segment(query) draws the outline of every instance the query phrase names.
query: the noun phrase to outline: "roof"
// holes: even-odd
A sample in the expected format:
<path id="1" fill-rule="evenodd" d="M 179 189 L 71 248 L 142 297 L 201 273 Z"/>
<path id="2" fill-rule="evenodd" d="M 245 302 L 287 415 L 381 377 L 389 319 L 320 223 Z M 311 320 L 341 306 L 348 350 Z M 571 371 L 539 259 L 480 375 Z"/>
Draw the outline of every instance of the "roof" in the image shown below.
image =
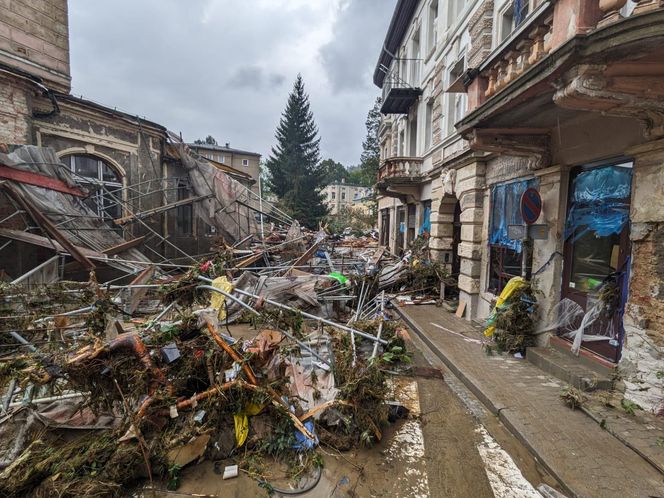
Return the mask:
<path id="1" fill-rule="evenodd" d="M 166 132 L 166 127 L 160 124 L 138 116 L 130 114 L 126 112 L 120 111 L 115 108 L 108 107 L 99 103 L 69 94 L 59 93 L 55 93 L 57 100 L 76 103 L 108 114 L 120 117 L 128 121 L 136 124 L 145 126 L 146 125 L 156 129 L 162 132 Z"/>
<path id="2" fill-rule="evenodd" d="M 247 151 L 242 150 L 229 147 L 209 144 L 205 144 L 187 143 L 187 146 L 193 149 L 204 149 L 214 151 L 226 152 L 236 154 L 249 155 L 259 157 L 261 157 L 261 154 L 253 152 Z"/>
<path id="3" fill-rule="evenodd" d="M 386 75 L 386 74 L 381 68 L 390 66 L 395 54 L 399 47 L 407 31 L 418 4 L 419 0 L 398 0 L 377 62 L 373 77 L 373 83 L 381 89 Z"/>

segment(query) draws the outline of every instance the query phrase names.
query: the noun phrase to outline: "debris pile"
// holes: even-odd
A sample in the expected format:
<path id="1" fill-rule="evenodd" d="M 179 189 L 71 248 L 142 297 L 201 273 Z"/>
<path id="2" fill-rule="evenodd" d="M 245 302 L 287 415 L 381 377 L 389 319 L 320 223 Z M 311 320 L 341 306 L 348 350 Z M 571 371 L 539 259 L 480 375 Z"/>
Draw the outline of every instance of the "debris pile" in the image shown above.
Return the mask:
<path id="1" fill-rule="evenodd" d="M 171 487 L 177 487 L 179 468 L 201 459 L 233 462 L 261 482 L 269 482 L 271 459 L 283 460 L 302 474 L 315 470 L 321 462 L 312 451 L 319 443 L 343 450 L 380 441 L 389 414 L 387 373 L 410 360 L 396 322 L 387 319 L 385 291 L 378 293 L 377 253 L 376 249 L 344 250 L 311 257 L 310 274 L 284 264 L 279 271 L 267 265 L 255 271 L 240 270 L 230 247 L 176 277 L 156 273 L 148 283 L 133 286 L 98 285 L 93 272 L 88 282 L 62 282 L 30 289 L 5 283 L 1 288 L 4 351 L 0 364 L 3 399 L 0 440 L 3 455 L 0 494 L 8 496 L 116 496 L 148 480 L 166 479 Z M 325 245 L 314 237 L 312 247 Z M 126 310 L 134 297 L 134 312 Z"/>

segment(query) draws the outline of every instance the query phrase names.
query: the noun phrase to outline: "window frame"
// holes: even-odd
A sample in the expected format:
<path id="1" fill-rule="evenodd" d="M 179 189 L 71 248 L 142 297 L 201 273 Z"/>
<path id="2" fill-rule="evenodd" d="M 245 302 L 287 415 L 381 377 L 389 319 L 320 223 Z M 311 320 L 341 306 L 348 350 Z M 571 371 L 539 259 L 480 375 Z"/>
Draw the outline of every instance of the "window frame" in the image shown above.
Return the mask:
<path id="1" fill-rule="evenodd" d="M 85 185 L 94 186 L 103 185 L 104 188 L 116 192 L 124 187 L 123 181 L 123 175 L 111 164 L 105 160 L 92 154 L 80 154 L 74 153 L 62 157 L 61 160 L 66 166 L 68 164 L 76 182 Z M 95 189 L 86 200 L 90 200 L 93 204 L 86 203 L 99 217 L 106 221 L 112 221 L 121 217 L 123 211 L 122 206 L 111 198 L 109 198 L 107 193 L 101 189 Z M 87 176 L 76 171 L 76 158 L 84 158 L 96 161 L 97 171 L 96 177 Z M 108 180 L 104 178 L 104 165 L 115 174 L 116 181 Z M 111 205 L 104 207 L 105 201 L 109 201 Z M 115 209 L 116 213 L 112 214 L 108 211 Z M 123 195 L 120 191 L 120 197 Z"/>

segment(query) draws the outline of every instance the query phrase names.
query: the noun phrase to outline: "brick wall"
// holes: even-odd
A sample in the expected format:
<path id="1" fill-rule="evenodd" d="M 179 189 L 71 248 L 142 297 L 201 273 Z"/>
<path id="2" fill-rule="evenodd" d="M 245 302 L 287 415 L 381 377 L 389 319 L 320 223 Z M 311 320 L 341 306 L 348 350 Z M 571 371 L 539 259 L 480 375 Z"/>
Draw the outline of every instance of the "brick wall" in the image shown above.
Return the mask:
<path id="1" fill-rule="evenodd" d="M 12 78 L 5 78 L 0 74 L 0 143 L 13 144 L 25 144 L 29 142 L 30 138 L 30 91 L 25 82 Z"/>
<path id="2" fill-rule="evenodd" d="M 0 62 L 21 69 L 44 79 L 46 84 L 68 93 L 70 87 L 70 74 L 68 28 L 67 0 L 0 0 Z"/>

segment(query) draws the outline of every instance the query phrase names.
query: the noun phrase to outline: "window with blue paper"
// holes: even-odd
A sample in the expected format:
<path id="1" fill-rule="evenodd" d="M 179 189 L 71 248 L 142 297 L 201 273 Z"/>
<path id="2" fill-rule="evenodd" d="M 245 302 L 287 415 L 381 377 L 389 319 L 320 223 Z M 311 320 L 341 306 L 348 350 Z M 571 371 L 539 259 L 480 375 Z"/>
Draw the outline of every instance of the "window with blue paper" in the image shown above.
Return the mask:
<path id="1" fill-rule="evenodd" d="M 508 225 L 520 225 L 524 223 L 520 212 L 520 198 L 524 191 L 529 187 L 538 188 L 538 179 L 529 179 L 493 186 L 491 192 L 491 212 L 489 236 L 490 252 L 490 266 L 488 290 L 498 295 L 510 279 L 521 274 L 522 254 L 522 244 L 520 240 L 510 239 L 508 235 Z"/>
<path id="2" fill-rule="evenodd" d="M 626 239 L 629 221 L 632 163 L 627 162 L 619 164 L 589 169 L 576 170 L 572 176 L 565 232 L 565 239 L 571 247 L 571 270 L 568 286 L 582 292 L 588 292 L 600 286 L 604 279 L 613 272 L 620 271 L 621 239 Z"/>

